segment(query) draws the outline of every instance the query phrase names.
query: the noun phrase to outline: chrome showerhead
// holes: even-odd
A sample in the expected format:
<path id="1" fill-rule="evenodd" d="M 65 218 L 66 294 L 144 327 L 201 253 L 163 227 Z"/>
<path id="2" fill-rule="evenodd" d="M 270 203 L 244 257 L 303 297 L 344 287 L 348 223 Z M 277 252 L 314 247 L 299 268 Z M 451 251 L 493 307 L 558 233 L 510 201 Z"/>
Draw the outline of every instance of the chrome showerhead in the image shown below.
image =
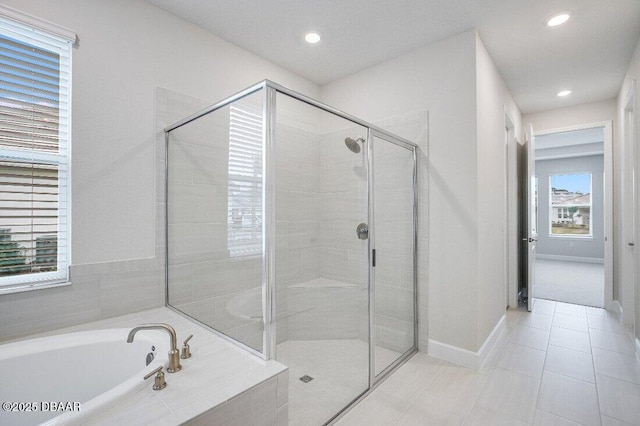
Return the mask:
<path id="1" fill-rule="evenodd" d="M 355 140 L 352 138 L 348 137 L 345 139 L 345 143 L 349 150 L 350 150 L 355 153 L 359 153 L 361 150 L 359 143 L 360 142 L 365 142 L 364 138 L 361 137 Z"/>

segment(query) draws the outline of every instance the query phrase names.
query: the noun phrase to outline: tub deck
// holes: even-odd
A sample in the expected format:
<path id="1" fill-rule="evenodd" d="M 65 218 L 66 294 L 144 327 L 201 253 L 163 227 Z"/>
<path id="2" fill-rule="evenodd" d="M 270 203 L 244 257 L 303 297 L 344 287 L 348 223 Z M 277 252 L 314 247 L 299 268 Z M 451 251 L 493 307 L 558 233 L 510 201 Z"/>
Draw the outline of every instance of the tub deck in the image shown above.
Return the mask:
<path id="1" fill-rule="evenodd" d="M 193 334 L 190 344 L 192 357 L 181 361 L 183 368 L 181 372 L 164 375 L 168 386 L 162 391 L 152 391 L 153 378 L 148 379 L 148 386 L 90 419 L 89 424 L 166 425 L 177 425 L 185 423 L 215 425 L 231 425 L 272 424 L 287 424 L 288 408 L 288 368 L 274 360 L 264 361 L 217 336 L 213 332 L 164 307 L 57 330 L 29 337 L 37 337 L 96 329 L 131 327 L 144 323 L 163 322 L 172 325 L 176 330 L 180 347 L 185 338 Z"/>

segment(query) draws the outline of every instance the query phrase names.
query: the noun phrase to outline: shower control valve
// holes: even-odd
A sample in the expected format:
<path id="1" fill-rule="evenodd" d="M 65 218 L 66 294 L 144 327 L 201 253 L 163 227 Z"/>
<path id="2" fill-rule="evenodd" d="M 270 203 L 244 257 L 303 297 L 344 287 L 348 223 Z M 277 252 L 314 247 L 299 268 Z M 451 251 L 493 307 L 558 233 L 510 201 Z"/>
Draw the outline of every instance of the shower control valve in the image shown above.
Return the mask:
<path id="1" fill-rule="evenodd" d="M 356 231 L 358 238 L 362 240 L 366 240 L 368 237 L 368 225 L 365 223 L 360 223 L 357 227 Z"/>

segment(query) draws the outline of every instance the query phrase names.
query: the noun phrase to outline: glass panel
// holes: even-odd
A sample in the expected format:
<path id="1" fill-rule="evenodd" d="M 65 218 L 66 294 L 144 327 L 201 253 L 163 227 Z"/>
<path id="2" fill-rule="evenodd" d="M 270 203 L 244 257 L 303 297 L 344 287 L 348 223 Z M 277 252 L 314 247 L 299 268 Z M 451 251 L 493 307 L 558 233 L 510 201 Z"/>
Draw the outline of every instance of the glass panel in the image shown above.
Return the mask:
<path id="1" fill-rule="evenodd" d="M 358 238 L 356 230 L 359 224 L 366 224 L 368 219 L 366 136 L 367 129 L 278 92 L 276 103 L 276 290 L 276 359 L 289 367 L 289 420 L 291 425 L 319 425 L 328 421 L 369 387 L 368 240 Z"/>
<path id="2" fill-rule="evenodd" d="M 168 294 L 169 304 L 188 315 L 258 351 L 263 352 L 262 259 L 262 204 L 263 90 L 232 103 L 170 132 L 168 150 L 168 211 L 169 283 Z"/>
<path id="3" fill-rule="evenodd" d="M 379 374 L 407 351 L 414 347 L 415 320 L 414 287 L 414 192 L 413 184 L 414 166 L 413 152 L 375 136 L 373 148 L 375 235 L 375 244 L 376 256 L 374 296 L 375 300 L 374 319 L 375 375 Z"/>
<path id="4" fill-rule="evenodd" d="M 578 173 L 574 174 L 558 174 L 549 176 L 550 184 L 550 234 L 556 236 L 591 236 L 591 173 Z"/>

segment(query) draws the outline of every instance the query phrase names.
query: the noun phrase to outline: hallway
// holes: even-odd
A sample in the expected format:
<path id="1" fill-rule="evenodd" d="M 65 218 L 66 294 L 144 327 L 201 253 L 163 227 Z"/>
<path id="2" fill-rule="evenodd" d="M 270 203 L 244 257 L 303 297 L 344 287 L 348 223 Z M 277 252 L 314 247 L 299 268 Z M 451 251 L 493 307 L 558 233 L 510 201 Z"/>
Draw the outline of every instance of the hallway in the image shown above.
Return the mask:
<path id="1" fill-rule="evenodd" d="M 633 344 L 626 331 L 612 314 L 602 309 L 537 299 L 532 312 L 508 310 L 506 320 L 507 330 L 481 370 L 475 371 L 439 360 L 419 352 L 337 423 L 341 426 L 372 425 L 577 425 L 640 425 L 640 362 L 636 357 Z"/>

